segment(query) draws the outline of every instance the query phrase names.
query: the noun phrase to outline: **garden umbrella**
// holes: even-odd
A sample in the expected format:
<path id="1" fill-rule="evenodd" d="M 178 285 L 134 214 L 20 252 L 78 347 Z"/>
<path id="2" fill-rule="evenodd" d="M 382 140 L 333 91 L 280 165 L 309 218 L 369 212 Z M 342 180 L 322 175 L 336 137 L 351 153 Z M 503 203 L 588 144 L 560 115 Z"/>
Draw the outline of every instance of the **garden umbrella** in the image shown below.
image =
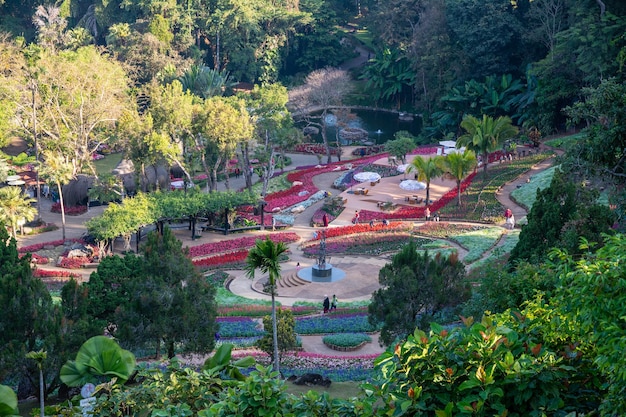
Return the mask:
<path id="1" fill-rule="evenodd" d="M 422 182 L 414 180 L 405 180 L 401 182 L 400 183 L 400 188 L 404 190 L 411 191 L 416 191 L 426 189 L 426 184 Z"/>
<path id="2" fill-rule="evenodd" d="M 397 171 L 401 173 L 406 173 L 407 168 L 411 165 L 409 164 L 401 164 L 396 167 Z"/>
<path id="3" fill-rule="evenodd" d="M 11 175 L 6 178 L 6 182 L 17 181 L 15 180 L 19 180 L 22 178 L 18 175 Z"/>
<path id="4" fill-rule="evenodd" d="M 25 184 L 25 181 L 21 180 L 22 179 L 16 179 L 18 180 L 13 180 L 8 182 L 8 185 L 15 186 L 20 186 Z"/>
<path id="5" fill-rule="evenodd" d="M 373 182 L 377 181 L 381 179 L 381 175 L 375 172 L 374 172 L 364 171 L 366 172 L 361 172 L 353 175 L 354 180 L 358 181 L 359 182 Z"/>

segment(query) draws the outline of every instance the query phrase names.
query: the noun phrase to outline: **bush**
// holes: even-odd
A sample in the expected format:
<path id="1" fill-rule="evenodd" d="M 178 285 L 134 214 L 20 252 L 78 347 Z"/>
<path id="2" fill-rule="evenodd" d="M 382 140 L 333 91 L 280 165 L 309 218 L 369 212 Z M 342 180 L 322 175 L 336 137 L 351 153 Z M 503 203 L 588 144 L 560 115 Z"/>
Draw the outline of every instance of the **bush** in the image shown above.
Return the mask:
<path id="1" fill-rule="evenodd" d="M 79 215 L 83 214 L 87 212 L 87 206 L 79 206 L 69 207 L 65 206 L 64 209 L 66 215 Z M 51 212 L 56 213 L 61 213 L 61 207 L 60 203 L 54 203 L 51 208 Z"/>
<path id="2" fill-rule="evenodd" d="M 315 334 L 345 333 L 350 332 L 373 332 L 377 330 L 376 326 L 373 326 L 369 323 L 367 314 L 348 314 L 336 315 L 332 314 L 328 315 L 300 318 L 296 319 L 296 333 L 308 335 Z"/>
<path id="3" fill-rule="evenodd" d="M 356 348 L 361 346 L 372 341 L 371 337 L 369 335 L 362 333 L 341 333 L 337 334 L 329 335 L 323 337 L 323 343 L 333 349 L 338 348 Z"/>

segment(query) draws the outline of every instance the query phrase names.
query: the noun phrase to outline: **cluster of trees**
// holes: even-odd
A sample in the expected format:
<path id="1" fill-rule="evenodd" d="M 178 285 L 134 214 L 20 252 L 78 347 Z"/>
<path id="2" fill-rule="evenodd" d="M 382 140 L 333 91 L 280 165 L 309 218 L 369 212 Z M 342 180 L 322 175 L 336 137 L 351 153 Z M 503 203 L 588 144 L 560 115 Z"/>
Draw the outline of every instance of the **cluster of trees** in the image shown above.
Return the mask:
<path id="1" fill-rule="evenodd" d="M 35 362 L 26 358 L 28 352 L 42 350 L 48 354 L 43 362 L 44 396 L 49 395 L 60 386 L 59 372 L 63 364 L 74 357 L 82 344 L 91 337 L 105 333 L 115 336 L 122 346 L 135 351 L 147 351 L 158 357 L 163 352 L 170 358 L 180 351 L 211 352 L 215 342 L 216 322 L 215 287 L 196 271 L 181 244 L 166 227 L 161 234 L 151 232 L 142 248 L 140 257 L 129 253 L 123 257 L 113 256 L 104 258 L 88 282 L 80 284 L 72 280 L 62 287 L 60 304 L 54 303 L 44 283 L 33 275 L 30 264 L 30 256 L 19 257 L 14 239 L 9 239 L 5 227 L 0 227 L 0 298 L 8 309 L 1 319 L 0 380 L 13 382 L 17 386 L 20 397 L 31 396 L 38 385 L 38 375 Z"/>

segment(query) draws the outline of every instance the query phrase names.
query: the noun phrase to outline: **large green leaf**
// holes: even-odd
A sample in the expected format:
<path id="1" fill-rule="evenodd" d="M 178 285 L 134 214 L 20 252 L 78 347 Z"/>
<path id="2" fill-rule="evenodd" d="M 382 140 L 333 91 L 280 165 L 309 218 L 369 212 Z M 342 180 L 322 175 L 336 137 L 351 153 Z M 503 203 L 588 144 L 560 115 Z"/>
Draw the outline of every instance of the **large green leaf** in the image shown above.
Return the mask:
<path id="1" fill-rule="evenodd" d="M 14 391 L 9 387 L 4 385 L 0 385 L 0 417 L 4 417 L 19 416 L 18 406 L 18 402 L 17 397 Z"/>

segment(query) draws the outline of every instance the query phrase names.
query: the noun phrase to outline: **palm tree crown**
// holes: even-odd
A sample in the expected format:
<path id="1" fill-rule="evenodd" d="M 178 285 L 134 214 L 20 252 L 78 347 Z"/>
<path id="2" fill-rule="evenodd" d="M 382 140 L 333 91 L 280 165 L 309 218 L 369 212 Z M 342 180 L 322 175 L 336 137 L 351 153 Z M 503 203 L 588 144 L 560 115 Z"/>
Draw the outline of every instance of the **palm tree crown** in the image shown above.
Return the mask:
<path id="1" fill-rule="evenodd" d="M 471 150 L 467 149 L 462 153 L 452 153 L 446 156 L 442 161 L 442 169 L 456 181 L 457 187 L 458 205 L 461 206 L 461 182 L 469 172 L 475 168 L 477 161 L 474 152 Z"/>
<path id="2" fill-rule="evenodd" d="M 409 173 L 415 171 L 417 172 L 417 179 L 426 182 L 426 205 L 429 205 L 430 201 L 430 183 L 432 179 L 441 176 L 444 172 L 442 168 L 442 156 L 437 156 L 430 158 L 425 158 L 421 156 L 416 156 L 408 167 L 406 172 Z"/>
<path id="3" fill-rule="evenodd" d="M 484 169 L 486 173 L 489 153 L 495 151 L 500 148 L 505 141 L 517 135 L 518 129 L 512 125 L 512 120 L 506 116 L 502 116 L 495 119 L 491 116 L 483 115 L 482 120 L 470 115 L 466 115 L 460 125 L 467 133 L 458 138 L 457 143 L 457 147 L 465 146 L 477 154 L 482 156 Z"/>
<path id="4" fill-rule="evenodd" d="M 16 233 L 19 220 L 31 221 L 35 218 L 37 211 L 32 205 L 36 200 L 28 197 L 23 193 L 21 188 L 16 186 L 10 186 L 0 189 L 0 220 L 11 225 L 13 239 L 18 235 Z"/>

